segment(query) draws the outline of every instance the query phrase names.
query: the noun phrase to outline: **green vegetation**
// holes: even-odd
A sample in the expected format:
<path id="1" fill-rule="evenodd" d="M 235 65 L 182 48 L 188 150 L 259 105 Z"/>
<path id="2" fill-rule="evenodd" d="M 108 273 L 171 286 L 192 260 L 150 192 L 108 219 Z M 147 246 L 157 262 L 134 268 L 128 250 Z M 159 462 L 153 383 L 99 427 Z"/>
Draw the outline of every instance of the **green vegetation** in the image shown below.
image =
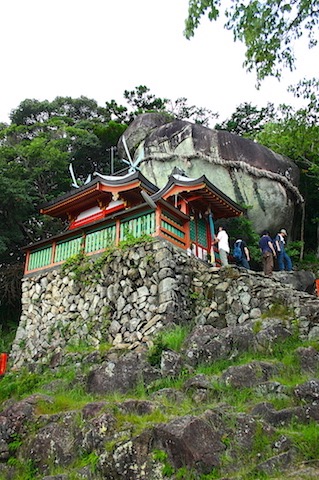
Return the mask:
<path id="1" fill-rule="evenodd" d="M 260 263 L 260 250 L 258 244 L 260 237 L 254 229 L 251 221 L 245 216 L 238 217 L 232 218 L 225 220 L 216 222 L 216 229 L 221 224 L 224 226 L 229 236 L 230 245 L 233 245 L 235 241 L 239 238 L 245 240 L 249 249 L 250 255 L 251 260 L 257 264 Z M 242 206 L 247 209 L 252 207 L 246 206 Z"/>
<path id="2" fill-rule="evenodd" d="M 89 466 L 91 467 L 91 471 L 94 472 L 96 471 L 96 467 L 99 459 L 99 457 L 96 452 L 92 452 L 88 454 L 83 454 L 83 455 L 78 462 L 76 466 L 75 464 L 74 467 L 78 467 L 80 468 L 85 466 Z"/>
<path id="3" fill-rule="evenodd" d="M 131 233 L 126 231 L 125 235 L 125 239 L 119 242 L 118 248 L 122 250 L 126 250 L 137 245 L 145 243 L 153 242 L 154 238 L 152 236 L 145 234 L 140 235 L 142 236 L 136 237 Z"/>
<path id="4" fill-rule="evenodd" d="M 13 435 L 13 439 L 9 444 L 9 451 L 12 453 L 14 453 L 23 443 L 20 437 L 16 434 Z"/>
<path id="5" fill-rule="evenodd" d="M 101 353 L 105 353 L 109 351 L 112 347 L 113 346 L 109 343 L 105 342 L 101 343 L 97 347 L 90 345 L 83 341 L 78 341 L 80 342 L 74 343 L 70 342 L 66 345 L 65 350 L 66 353 L 77 353 L 82 355 L 97 351 Z M 104 327 L 105 325 L 105 320 L 103 323 Z"/>
<path id="6" fill-rule="evenodd" d="M 296 449 L 302 461 L 317 461 L 319 457 L 319 434 L 318 423 L 314 421 L 311 421 L 306 425 L 298 423 L 295 421 L 291 423 L 291 424 L 289 429 L 283 429 L 283 432 L 291 438 Z"/>
<path id="7" fill-rule="evenodd" d="M 303 250 L 304 246 L 304 242 L 300 241 L 292 241 L 294 242 L 289 242 L 286 249 L 287 254 L 289 255 L 294 263 L 298 262 L 300 259 L 301 253 Z"/>
<path id="8" fill-rule="evenodd" d="M 6 327 L 0 324 L 0 353 L 6 353 L 10 351 L 12 343 L 15 337 L 16 332 L 16 328 L 15 325 L 9 325 L 9 327 L 5 328 Z"/>
<path id="9" fill-rule="evenodd" d="M 244 66 L 249 71 L 256 70 L 258 86 L 268 75 L 280 79 L 283 69 L 287 68 L 293 71 L 296 59 L 293 46 L 296 40 L 303 36 L 308 37 L 308 47 L 311 48 L 317 44 L 316 29 L 318 18 L 318 13 L 315 0 L 308 0 L 298 3 L 292 8 L 290 2 L 281 2 L 279 8 L 277 3 L 271 0 L 261 1 L 248 1 L 244 3 L 235 0 L 230 6 L 227 2 L 214 0 L 210 1 L 204 0 L 189 0 L 188 16 L 185 22 L 185 29 L 184 34 L 187 39 L 191 38 L 200 24 L 202 16 L 207 16 L 210 21 L 216 21 L 222 18 L 224 22 L 224 28 L 232 31 L 234 40 L 242 42 L 246 48 Z"/>
<path id="10" fill-rule="evenodd" d="M 85 254 L 83 250 L 77 254 L 70 257 L 62 264 L 62 272 L 65 274 L 70 274 L 74 280 L 79 281 L 85 285 L 90 285 L 98 282 L 102 275 L 102 268 L 113 259 L 113 255 L 116 250 L 126 250 L 140 244 L 152 242 L 154 239 L 149 235 L 144 234 L 139 237 L 135 237 L 135 236 L 127 232 L 125 240 L 120 241 L 118 246 L 113 246 L 109 247 L 100 255 L 93 257 Z"/>
<path id="11" fill-rule="evenodd" d="M 293 310 L 282 304 L 278 303 L 274 303 L 266 312 L 262 314 L 261 318 L 263 319 L 270 318 L 278 318 L 282 320 L 290 320 L 294 318 L 294 314 Z"/>
<path id="12" fill-rule="evenodd" d="M 93 397 L 85 392 L 84 387 L 75 386 L 70 388 L 68 394 L 66 395 L 64 390 L 54 394 L 54 398 L 52 402 L 48 402 L 47 400 L 40 400 L 37 405 L 37 414 L 53 414 L 61 412 L 76 410 L 80 409 L 88 403 L 92 401 Z M 46 390 L 45 385 L 41 388 L 45 392 Z M 63 389 L 65 390 L 65 384 Z"/>
<path id="13" fill-rule="evenodd" d="M 31 394 L 45 390 L 44 386 L 55 380 L 61 380 L 67 384 L 71 384 L 75 380 L 76 374 L 75 368 L 69 367 L 67 368 L 60 368 L 58 372 L 55 372 L 48 369 L 40 373 L 31 372 L 25 368 L 21 369 L 17 372 L 9 372 L 1 379 L 0 402 L 10 399 L 19 400 Z M 69 390 L 64 394 L 69 395 L 71 390 Z"/>
<path id="14" fill-rule="evenodd" d="M 153 426 L 156 424 L 165 422 L 169 421 L 172 417 L 165 412 L 164 412 L 160 408 L 153 410 L 153 412 L 142 415 L 135 413 L 123 413 L 114 409 L 117 421 L 117 426 L 120 430 L 126 428 L 124 427 L 130 426 L 130 430 L 133 436 L 138 435 L 144 430 Z"/>
<path id="15" fill-rule="evenodd" d="M 13 322 L 15 329 L 19 319 L 21 303 L 21 280 L 23 273 L 23 257 L 20 249 L 27 244 L 57 234 L 66 227 L 60 220 L 39 215 L 38 206 L 69 191 L 71 182 L 68 167 L 71 162 L 81 185 L 94 170 L 108 174 L 123 167 L 120 158 L 111 159 L 111 147 L 116 145 L 120 137 L 137 114 L 149 111 L 165 112 L 179 119 L 187 118 L 197 123 L 205 124 L 216 115 L 206 109 L 188 105 L 184 97 L 173 102 L 153 95 L 143 84 L 130 91 L 126 89 L 124 96 L 129 108 L 112 101 L 106 103 L 104 108 L 98 106 L 96 101 L 83 97 L 75 99 L 68 97 L 58 97 L 51 102 L 26 99 L 16 108 L 12 110 L 10 125 L 0 125 L 0 299 L 0 323 L 7 331 L 7 326 Z M 299 111 L 285 105 L 276 108 L 271 103 L 262 109 L 243 102 L 229 119 L 219 123 L 215 126 L 248 137 L 290 158 L 299 166 L 301 175 L 300 190 L 305 200 L 304 238 L 297 242 L 288 242 L 287 248 L 296 268 L 311 269 L 318 278 L 319 272 L 317 235 L 319 215 L 317 197 L 319 180 L 318 157 L 318 118 L 319 106 L 318 97 L 319 81 L 315 79 L 305 80 L 290 88 L 292 94 L 304 100 L 304 105 Z M 244 216 L 226 226 L 232 243 L 239 234 L 247 241 L 253 261 L 251 265 L 253 269 L 260 269 L 260 253 L 258 247 L 258 236 Z M 79 257 L 69 261 L 76 277 L 85 282 L 85 274 L 92 266 L 78 263 Z M 207 2 L 199 2 L 197 11 L 191 1 L 189 16 L 194 18 L 209 10 Z M 96 270 L 92 276 L 98 279 L 98 265 L 106 259 L 95 260 Z M 11 342 L 8 337 L 2 350 L 7 350 Z M 122 245 L 129 247 L 131 239 L 127 238 Z M 3 335 L 0 340 L 3 344 Z"/>
<path id="16" fill-rule="evenodd" d="M 159 423 L 167 422 L 179 416 L 198 415 L 221 405 L 229 406 L 226 421 L 231 432 L 236 426 L 236 413 L 249 413 L 254 405 L 267 399 L 276 410 L 296 406 L 297 401 L 293 395 L 289 394 L 296 385 L 306 381 L 308 377 L 301 370 L 296 349 L 301 346 L 312 345 L 319 350 L 319 343 L 303 342 L 296 334 L 273 344 L 271 348 L 256 352 L 252 350 L 239 355 L 235 358 L 221 360 L 189 370 L 183 370 L 178 377 L 158 380 L 147 386 L 142 381 L 127 395 L 116 393 L 102 395 L 90 395 L 85 392 L 75 367 L 61 367 L 57 370 L 45 369 L 38 373 L 31 373 L 26 370 L 9 373 L 1 380 L 0 399 L 1 404 L 8 399 L 18 400 L 35 393 L 49 395 L 50 401 L 46 398 L 38 400 L 36 410 L 37 415 L 53 415 L 61 412 L 74 411 L 78 413 L 74 420 L 81 425 L 83 421 L 80 410 L 88 403 L 104 400 L 108 412 L 112 413 L 116 421 L 117 437 L 106 442 L 105 451 L 112 452 L 124 442 Z M 304 425 L 294 421 L 284 427 L 279 427 L 271 433 L 264 429 L 263 424 L 257 421 L 251 449 L 241 459 L 240 478 L 246 480 L 272 477 L 254 471 L 254 465 L 257 457 L 260 461 L 267 460 L 272 454 L 272 445 L 283 435 L 291 441 L 301 461 L 311 461 L 318 458 L 318 429 L 315 421 Z M 266 394 L 254 387 L 234 388 L 219 381 L 220 374 L 231 366 L 242 365 L 257 360 L 271 362 L 279 365 L 279 375 L 273 376 L 273 381 L 277 381 L 287 388 L 285 396 L 277 396 L 275 392 Z M 225 473 L 223 469 L 231 462 L 236 451 L 236 446 L 230 436 L 226 435 L 222 440 L 226 448 L 221 466 L 206 474 L 200 474 L 184 467 L 174 470 L 169 460 L 167 453 L 163 450 L 153 450 L 153 460 L 162 465 L 162 474 L 169 478 L 189 480 L 211 480 L 221 478 Z M 179 404 L 166 396 L 161 397 L 160 406 L 149 412 L 141 415 L 136 412 L 125 411 L 120 404 L 127 399 L 139 399 L 146 400 L 157 391 L 165 388 L 173 388 L 184 393 Z M 157 355 L 165 349 L 169 348 L 183 355 L 183 344 L 188 333 L 185 327 L 177 325 L 156 338 Z M 9 463 L 19 471 L 19 480 L 26 480 L 39 478 L 32 462 L 21 464 L 18 454 L 23 442 L 17 435 L 10 443 L 11 458 Z M 198 403 L 192 389 L 185 391 L 184 386 L 187 380 L 200 373 L 204 374 L 211 382 L 206 401 Z M 95 452 L 83 454 L 68 470 L 71 478 L 77 479 L 76 470 L 83 466 L 88 466 L 94 472 L 98 463 L 99 456 Z M 282 311 L 277 304 L 271 312 L 286 315 L 286 310 Z M 59 473 L 53 465 L 50 474 Z M 82 351 L 83 356 L 88 352 Z"/>
<path id="17" fill-rule="evenodd" d="M 85 285 L 90 285 L 96 282 L 100 279 L 102 274 L 101 270 L 105 264 L 109 261 L 113 251 L 114 251 L 114 247 L 110 247 L 104 252 L 99 256 L 93 259 L 87 255 L 82 251 L 79 253 L 68 258 L 63 264 L 61 268 L 64 274 L 70 274 L 76 281 L 80 281 Z"/>
<path id="18" fill-rule="evenodd" d="M 173 350 L 179 352 L 186 337 L 189 333 L 192 325 L 186 325 L 188 326 L 176 325 L 166 330 L 161 331 L 155 338 L 152 346 L 149 351 L 148 355 L 148 359 L 151 365 L 156 366 L 160 365 L 161 355 L 163 350 Z"/>
<path id="19" fill-rule="evenodd" d="M 154 450 L 153 455 L 153 459 L 158 462 L 162 464 L 163 464 L 162 470 L 162 474 L 165 476 L 170 477 L 174 474 L 174 469 L 170 464 L 168 460 L 168 456 L 166 452 L 162 450 Z"/>

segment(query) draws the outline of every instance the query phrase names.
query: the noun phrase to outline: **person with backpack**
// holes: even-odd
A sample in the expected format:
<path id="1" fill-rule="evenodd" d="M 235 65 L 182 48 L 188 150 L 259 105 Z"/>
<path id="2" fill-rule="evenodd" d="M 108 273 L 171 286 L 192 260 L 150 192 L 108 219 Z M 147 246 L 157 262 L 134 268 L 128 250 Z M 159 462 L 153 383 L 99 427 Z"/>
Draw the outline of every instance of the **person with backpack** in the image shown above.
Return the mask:
<path id="1" fill-rule="evenodd" d="M 250 263 L 249 265 L 250 257 L 249 251 L 245 241 L 241 239 L 237 239 L 235 243 L 234 242 L 233 255 L 237 265 L 247 269 L 250 269 Z"/>
<path id="2" fill-rule="evenodd" d="M 275 246 L 277 253 L 278 267 L 279 271 L 292 271 L 292 263 L 291 259 L 285 250 L 285 237 L 287 236 L 287 232 L 285 229 L 281 229 L 279 233 L 276 235 L 275 240 Z"/>

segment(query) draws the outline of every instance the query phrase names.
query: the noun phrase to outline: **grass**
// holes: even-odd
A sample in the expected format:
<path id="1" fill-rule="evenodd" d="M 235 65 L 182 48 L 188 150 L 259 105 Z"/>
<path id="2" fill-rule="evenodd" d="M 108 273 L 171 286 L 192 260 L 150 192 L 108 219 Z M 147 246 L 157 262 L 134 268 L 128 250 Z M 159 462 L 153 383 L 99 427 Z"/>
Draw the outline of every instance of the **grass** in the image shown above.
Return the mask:
<path id="1" fill-rule="evenodd" d="M 294 314 L 293 310 L 288 307 L 287 306 L 280 303 L 274 303 L 268 310 L 261 315 L 262 320 L 263 319 L 270 318 L 276 318 L 280 319 L 284 321 L 290 320 L 294 318 Z"/>
<path id="2" fill-rule="evenodd" d="M 131 394 L 136 398 L 145 399 L 151 394 L 161 389 L 168 388 L 182 389 L 185 382 L 189 377 L 201 373 L 209 376 L 217 376 L 228 367 L 248 363 L 254 360 L 274 361 L 274 358 L 284 365 L 284 372 L 273 379 L 287 386 L 292 387 L 306 380 L 306 376 L 301 373 L 298 359 L 294 352 L 297 347 L 305 344 L 296 338 L 290 337 L 285 340 L 273 345 L 271 351 L 265 352 L 246 352 L 235 359 L 229 360 L 220 360 L 208 365 L 200 365 L 191 373 L 184 369 L 177 378 L 162 378 L 145 387 L 144 382 L 140 382 Z M 0 402 L 11 398 L 20 399 L 27 395 L 37 392 L 51 393 L 44 387 L 54 380 L 61 379 L 61 392 L 55 391 L 56 405 L 48 407 L 57 411 L 60 405 L 62 410 L 73 409 L 73 405 L 80 401 L 91 401 L 91 396 L 86 396 L 81 388 L 71 388 L 66 391 L 65 384 L 72 385 L 76 378 L 76 370 L 71 367 L 60 368 L 59 373 L 48 370 L 43 373 L 33 373 L 24 369 L 18 372 L 6 374 L 1 381 Z M 180 351 L 188 331 L 186 327 L 178 326 L 161 334 L 158 342 L 160 354 L 165 347 Z M 212 382 L 213 392 L 216 399 L 228 401 L 237 406 L 243 406 L 252 394 L 249 390 L 244 389 L 230 392 L 228 388 Z M 118 394 L 112 394 L 110 400 L 115 402 L 122 401 L 125 397 Z"/>
<path id="3" fill-rule="evenodd" d="M 69 367 L 70 368 L 61 368 L 58 373 L 48 370 L 44 372 L 38 373 L 31 372 L 24 368 L 16 372 L 9 372 L 1 379 L 0 402 L 10 399 L 19 400 L 34 393 L 40 393 L 43 391 L 47 393 L 44 387 L 51 382 L 59 379 L 63 380 L 64 384 L 71 383 L 75 380 L 76 374 L 75 370 Z M 63 387 L 65 391 L 65 387 Z"/>
<path id="4" fill-rule="evenodd" d="M 94 472 L 96 471 L 96 467 L 98 463 L 99 459 L 99 457 L 96 452 L 93 452 L 89 453 L 84 453 L 81 458 L 77 461 L 73 468 L 81 468 L 86 466 L 90 466 L 91 471 Z"/>
<path id="5" fill-rule="evenodd" d="M 96 348 L 95 347 L 84 342 L 79 342 L 75 344 L 69 343 L 65 348 L 65 352 L 68 353 L 90 353 L 96 350 Z"/>
<path id="6" fill-rule="evenodd" d="M 160 364 L 162 352 L 165 350 L 172 350 L 176 352 L 180 352 L 184 342 L 191 329 L 191 325 L 175 325 L 170 328 L 166 330 L 163 330 L 155 337 L 153 345 L 150 349 L 148 355 L 148 359 L 151 365 L 155 366 L 159 366 Z"/>
<path id="7" fill-rule="evenodd" d="M 102 395 L 89 395 L 77 380 L 77 369 L 71 366 L 54 371 L 46 370 L 40 373 L 33 373 L 26 370 L 6 374 L 1 381 L 0 402 L 10 399 L 18 400 L 34 393 L 43 393 L 50 396 L 53 401 L 39 401 L 37 405 L 37 414 L 52 414 L 69 411 L 78 411 L 78 421 L 82 422 L 81 409 L 88 403 L 98 400 L 104 400 L 107 404 L 107 408 L 116 419 L 116 428 L 119 433 L 116 440 L 109 440 L 109 447 L 113 449 L 125 441 L 124 434 L 137 435 L 159 423 L 168 422 L 176 417 L 191 414 L 200 414 L 209 409 L 213 409 L 221 405 L 229 406 L 229 421 L 234 423 L 237 412 L 249 413 L 253 405 L 265 400 L 265 395 L 254 388 L 235 388 L 219 383 L 218 378 L 222 372 L 231 366 L 241 365 L 254 361 L 276 362 L 282 365 L 280 373 L 271 380 L 278 381 L 288 389 L 288 394 L 282 398 L 274 394 L 267 395 L 266 401 L 270 401 L 275 409 L 288 408 L 298 403 L 294 396 L 289 394 L 295 385 L 302 383 L 309 378 L 302 371 L 295 350 L 301 346 L 312 346 L 318 350 L 318 342 L 303 342 L 296 334 L 278 342 L 263 352 L 248 351 L 232 359 L 223 359 L 208 365 L 200 365 L 192 370 L 183 370 L 177 378 L 162 378 L 147 386 L 141 380 L 134 390 L 125 395 L 117 393 Z M 261 424 L 257 424 L 257 428 L 251 450 L 241 458 L 240 479 L 269 478 L 261 472 L 255 473 L 254 468 L 257 457 L 259 462 L 272 456 L 272 444 L 279 435 L 284 434 L 292 441 L 301 461 L 312 461 L 319 458 L 319 440 L 318 425 L 314 422 L 305 425 L 292 423 L 284 428 L 278 428 L 271 439 L 265 434 Z M 144 415 L 123 412 L 119 404 L 129 398 L 140 399 L 149 399 L 152 393 L 164 388 L 178 389 L 184 393 L 180 403 L 163 396 L 160 401 L 161 407 Z M 183 355 L 183 346 L 189 331 L 186 327 L 178 325 L 161 333 L 154 341 L 157 363 L 163 349 L 171 349 Z M 192 480 L 210 480 L 221 478 L 222 469 L 215 469 L 207 475 L 196 474 L 189 469 L 182 468 L 173 470 L 166 457 L 161 460 L 161 454 L 157 453 L 157 461 L 163 464 L 162 472 L 177 479 Z M 192 399 L 193 392 L 185 392 L 183 388 L 186 380 L 200 373 L 205 374 L 211 381 L 211 389 L 208 393 L 208 400 L 200 404 Z M 10 461 L 15 467 L 21 480 L 37 479 L 37 475 L 32 463 L 21 465 L 14 456 L 22 444 L 19 438 L 14 438 L 9 446 L 13 456 Z M 226 468 L 233 460 L 233 450 L 232 439 L 224 438 L 226 449 L 222 467 Z M 95 452 L 78 458 L 78 467 L 88 465 L 94 471 L 97 461 Z M 68 472 L 71 478 L 78 479 L 73 465 Z M 47 386 L 59 379 L 62 385 L 57 382 L 54 391 Z M 235 429 L 235 423 L 228 427 Z"/>
<path id="8" fill-rule="evenodd" d="M 230 405 L 234 408 L 239 412 L 245 412 L 249 411 L 256 400 L 256 395 L 253 388 L 245 387 L 247 388 L 235 388 L 231 386 L 223 385 L 219 384 L 218 382 L 214 382 L 212 392 L 212 396 L 216 404 L 221 403 Z"/>
<path id="9" fill-rule="evenodd" d="M 311 421 L 307 424 L 301 424 L 294 421 L 289 425 L 289 428 L 282 429 L 282 433 L 286 435 L 292 442 L 301 459 L 306 462 L 316 460 L 318 461 L 319 457 L 319 432 L 318 423 L 314 421 Z"/>
<path id="10" fill-rule="evenodd" d="M 0 402 L 4 401 L 11 398 L 17 400 L 18 400 L 37 391 L 40 385 L 40 378 L 39 374 L 35 374 L 27 371 L 28 370 L 24 370 L 18 373 L 8 373 L 3 377 L 1 381 L 0 398 Z"/>
<path id="11" fill-rule="evenodd" d="M 139 435 L 142 431 L 155 425 L 155 424 L 167 422 L 171 419 L 165 412 L 159 409 L 157 409 L 148 414 L 141 415 L 134 413 L 125 413 L 118 411 L 115 415 L 117 422 L 117 428 L 121 429 L 122 428 L 126 429 L 128 427 L 130 428 L 133 435 Z"/>
<path id="12" fill-rule="evenodd" d="M 112 347 L 112 343 L 105 342 L 101 343 L 97 346 L 90 345 L 83 341 L 80 341 L 76 343 L 69 343 L 65 348 L 65 352 L 68 353 L 88 354 L 97 351 L 103 354 L 103 353 L 107 353 Z"/>
<path id="13" fill-rule="evenodd" d="M 19 479 L 20 480 L 33 480 L 37 477 L 38 471 L 36 467 L 31 459 L 24 461 L 22 461 L 16 458 L 12 457 L 11 456 L 8 462 L 9 465 L 15 468 L 16 474 L 15 478 Z M 0 475 L 0 480 L 7 480 L 7 477 L 1 476 Z"/>
<path id="14" fill-rule="evenodd" d="M 190 327 L 189 325 L 185 326 L 181 325 L 177 325 L 171 329 L 164 331 L 162 336 L 163 338 L 164 343 L 166 344 L 168 348 L 177 352 L 181 352 L 180 351 L 185 340 L 190 331 Z"/>
<path id="15" fill-rule="evenodd" d="M 78 410 L 85 406 L 88 403 L 94 400 L 93 396 L 86 393 L 83 388 L 78 387 L 69 390 L 67 394 L 63 392 L 54 395 L 51 403 L 46 400 L 40 400 L 37 405 L 37 414 L 53 414 L 61 412 L 69 411 Z"/>

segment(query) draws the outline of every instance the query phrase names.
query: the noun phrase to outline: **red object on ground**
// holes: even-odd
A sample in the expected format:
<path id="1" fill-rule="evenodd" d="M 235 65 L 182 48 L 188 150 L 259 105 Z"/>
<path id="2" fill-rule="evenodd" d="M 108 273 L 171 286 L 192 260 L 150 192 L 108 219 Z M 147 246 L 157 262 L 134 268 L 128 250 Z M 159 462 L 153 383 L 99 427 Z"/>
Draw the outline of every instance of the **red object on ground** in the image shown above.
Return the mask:
<path id="1" fill-rule="evenodd" d="M 7 363 L 7 359 L 8 355 L 5 353 L 1 353 L 0 356 L 0 375 L 4 375 L 6 368 Z"/>
<path id="2" fill-rule="evenodd" d="M 319 298 L 319 279 L 317 279 L 315 280 L 316 284 L 316 289 L 317 295 Z"/>

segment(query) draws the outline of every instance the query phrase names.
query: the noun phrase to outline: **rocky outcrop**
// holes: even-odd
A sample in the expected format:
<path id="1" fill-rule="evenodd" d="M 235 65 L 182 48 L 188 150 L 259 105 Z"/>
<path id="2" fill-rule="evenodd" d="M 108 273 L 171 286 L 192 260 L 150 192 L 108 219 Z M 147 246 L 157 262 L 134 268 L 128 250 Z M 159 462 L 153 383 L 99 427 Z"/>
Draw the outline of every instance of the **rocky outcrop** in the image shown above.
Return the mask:
<path id="1" fill-rule="evenodd" d="M 51 271 L 24 279 L 23 314 L 10 359 L 10 367 L 0 386 L 0 398 L 8 400 L 0 404 L 0 479 L 13 480 L 30 477 L 34 480 L 108 479 L 113 480 L 192 480 L 207 476 L 231 480 L 250 478 L 317 478 L 319 470 L 314 462 L 306 463 L 317 450 L 302 430 L 319 423 L 319 354 L 317 346 L 319 335 L 319 299 L 301 289 L 297 291 L 280 277 L 267 278 L 262 274 L 233 267 L 218 269 L 180 251 L 163 240 L 135 246 L 110 256 L 98 275 L 94 263 L 87 265 L 84 277 L 74 277 L 75 271 Z M 159 333 L 180 325 L 188 327 L 188 333 L 178 351 L 161 343 Z M 136 342 L 136 334 L 148 324 L 149 333 Z M 159 358 L 154 362 L 150 354 L 155 347 Z M 111 344 L 109 349 L 101 348 L 106 337 Z M 153 324 L 145 316 L 147 312 L 152 312 Z M 121 326 L 114 330 L 114 321 Z"/>
<path id="2" fill-rule="evenodd" d="M 147 178 L 160 187 L 164 185 L 175 167 L 181 168 L 190 178 L 198 178 L 204 173 L 213 184 L 239 204 L 251 206 L 247 213 L 257 232 L 269 228 L 274 234 L 284 226 L 291 232 L 294 223 L 294 213 L 300 213 L 298 205 L 303 203 L 303 199 L 298 189 L 299 169 L 292 161 L 255 142 L 225 131 L 218 131 L 185 121 L 175 120 L 170 121 L 166 115 L 152 114 L 142 114 L 134 120 L 124 134 L 135 162 L 139 158 L 139 168 Z M 121 138 L 118 145 L 119 156 L 126 157 Z"/>
<path id="3" fill-rule="evenodd" d="M 318 405 L 319 379 L 312 377 L 314 370 L 318 372 L 319 358 L 315 355 L 309 366 L 309 353 L 319 353 L 312 347 L 300 347 L 289 354 L 306 360 L 301 363 L 301 373 L 310 377 L 292 388 L 277 380 L 284 377 L 290 367 L 270 355 L 268 360 L 256 360 L 226 367 L 215 373 L 195 373 L 191 352 L 201 350 L 200 363 L 208 358 L 204 351 L 210 333 L 214 334 L 213 326 L 195 327 L 186 340 L 184 347 L 178 355 L 182 370 L 173 374 L 178 380 L 173 388 L 160 388 L 167 377 L 167 372 L 162 370 L 162 364 L 150 367 L 146 354 L 110 352 L 103 358 L 82 353 L 80 362 L 72 366 L 78 372 L 71 383 L 61 374 L 67 370 L 55 367 L 49 371 L 51 379 L 55 371 L 58 379 L 42 385 L 41 389 L 44 393 L 32 395 L 16 402 L 12 399 L 0 407 L 0 478 L 13 479 L 25 478 L 26 471 L 35 480 L 69 480 L 74 477 L 92 480 L 138 480 L 193 479 L 210 474 L 219 479 L 261 478 L 268 474 L 275 478 L 315 478 L 319 471 L 315 464 L 302 468 L 304 458 L 300 452 L 308 450 L 305 442 L 298 452 L 301 427 L 319 423 L 319 409 Z M 296 340 L 296 325 L 287 319 L 271 318 L 260 325 L 257 320 L 248 322 L 250 345 L 229 341 L 238 335 L 237 326 L 220 329 L 220 348 L 215 351 L 214 358 L 208 365 L 227 359 L 229 363 L 239 355 L 249 351 L 260 355 L 269 353 L 286 340 Z M 68 411 L 48 413 L 55 403 L 55 397 L 68 389 L 80 390 L 83 386 L 93 399 Z M 232 398 L 247 395 L 249 408 L 242 412 L 232 405 Z M 143 399 L 132 396 L 143 383 L 145 393 Z M 298 425 L 298 435 L 289 434 L 289 425 Z M 22 371 L 15 374 L 15 383 L 24 380 Z M 162 350 L 162 359 L 170 351 Z M 228 393 L 228 402 L 224 399 L 223 392 Z M 125 393 L 129 396 L 125 399 L 119 397 Z M 261 337 L 267 338 L 267 342 L 260 342 Z M 280 402 L 287 407 L 277 408 Z M 303 477 L 303 471 L 311 476 Z"/>

